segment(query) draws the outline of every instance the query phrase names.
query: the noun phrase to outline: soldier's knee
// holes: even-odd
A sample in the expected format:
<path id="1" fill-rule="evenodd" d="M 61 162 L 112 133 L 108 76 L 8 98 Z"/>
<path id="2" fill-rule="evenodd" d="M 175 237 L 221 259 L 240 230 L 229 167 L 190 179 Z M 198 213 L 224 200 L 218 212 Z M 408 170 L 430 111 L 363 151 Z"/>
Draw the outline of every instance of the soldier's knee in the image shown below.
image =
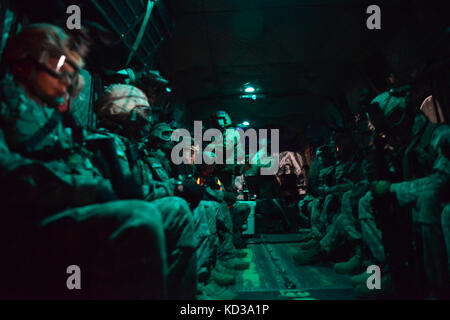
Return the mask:
<path id="1" fill-rule="evenodd" d="M 171 233 L 170 237 L 181 234 L 192 234 L 195 229 L 195 221 L 194 216 L 186 201 L 178 197 L 166 197 L 152 202 L 157 206 L 161 213 L 162 218 L 165 231 Z"/>
<path id="2" fill-rule="evenodd" d="M 191 214 L 191 211 L 189 205 L 186 200 L 183 199 L 179 197 L 172 196 L 170 197 L 166 197 L 153 201 L 154 204 L 162 211 L 166 211 L 170 209 L 170 211 L 174 212 L 178 212 L 182 214 Z"/>
<path id="3" fill-rule="evenodd" d="M 154 234 L 158 235 L 163 233 L 161 213 L 156 206 L 152 204 L 145 201 L 133 200 L 129 201 L 121 201 L 117 203 L 116 202 L 117 208 L 114 210 L 122 215 L 126 215 L 127 217 L 125 224 L 128 225 L 132 225 L 136 227 L 141 227 Z"/>
<path id="4" fill-rule="evenodd" d="M 179 211 L 185 213 L 191 213 L 191 210 L 187 201 L 179 197 L 169 197 L 170 200 L 173 204 L 176 209 L 177 207 L 177 211 Z"/>

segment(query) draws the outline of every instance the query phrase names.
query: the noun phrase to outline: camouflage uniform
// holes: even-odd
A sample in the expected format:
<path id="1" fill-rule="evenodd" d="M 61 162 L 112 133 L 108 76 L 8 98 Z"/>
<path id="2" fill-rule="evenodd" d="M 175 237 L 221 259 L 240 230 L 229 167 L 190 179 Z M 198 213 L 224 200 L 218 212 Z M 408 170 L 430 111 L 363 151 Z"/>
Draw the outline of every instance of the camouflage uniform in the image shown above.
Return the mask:
<path id="1" fill-rule="evenodd" d="M 425 137 L 427 130 L 433 130 L 431 138 L 428 142 L 427 149 L 421 148 L 421 143 L 413 140 L 409 147 L 415 148 L 413 156 L 409 159 L 406 151 L 403 169 L 405 168 L 407 161 L 416 161 L 418 166 L 424 166 L 422 172 L 432 171 L 422 178 L 392 184 L 391 188 L 401 208 L 412 208 L 412 219 L 413 225 L 420 238 L 417 244 L 420 258 L 424 264 L 427 281 L 432 288 L 441 288 L 448 285 L 448 271 L 445 244 L 441 221 L 443 210 L 448 202 L 448 192 L 450 184 L 450 159 L 441 152 L 443 148 L 449 149 L 450 126 L 443 125 L 436 127 L 432 123 L 424 124 L 423 133 L 416 132 L 416 136 L 429 140 Z M 429 155 L 434 153 L 436 157 L 431 167 Z M 414 169 L 414 164 L 410 164 L 410 169 Z M 414 170 L 409 175 L 414 177 Z"/>
<path id="2" fill-rule="evenodd" d="M 195 274 L 199 276 L 204 272 L 203 269 L 210 264 L 213 256 L 212 249 L 216 240 L 211 233 L 206 227 L 203 220 L 204 216 L 200 214 L 197 207 L 192 213 L 191 218 L 193 226 L 193 231 L 190 229 L 188 236 L 195 239 L 191 244 L 196 246 L 196 267 Z M 170 163 L 165 154 L 161 149 L 159 149 L 148 151 L 143 148 L 145 162 L 149 167 L 154 181 L 158 182 L 165 186 L 165 188 L 169 194 L 174 195 L 176 194 L 175 185 L 175 180 Z M 171 197 L 158 200 L 155 202 L 163 201 L 167 205 L 171 202 L 180 203 L 182 202 L 188 204 L 186 201 L 179 197 Z M 192 210 L 185 210 L 185 212 Z"/>
<path id="3" fill-rule="evenodd" d="M 372 203 L 373 201 L 373 197 L 371 191 L 369 191 L 359 200 L 358 207 L 358 219 L 361 226 L 362 238 L 365 245 L 369 248 L 371 253 L 377 262 L 381 263 L 385 263 L 385 256 L 382 237 L 382 233 L 377 225 L 375 220 L 374 211 Z"/>
<path id="4" fill-rule="evenodd" d="M 321 170 L 319 174 L 319 188 L 321 196 L 315 200 L 312 204 L 311 217 L 311 223 L 312 229 L 314 233 L 317 238 L 322 238 L 326 230 L 327 224 L 327 213 L 331 202 L 334 198 L 332 194 L 324 194 L 323 190 L 330 186 L 334 183 L 333 179 L 335 166 L 330 166 Z"/>
<path id="5" fill-rule="evenodd" d="M 384 264 L 385 262 L 385 253 L 381 229 L 377 224 L 373 204 L 374 199 L 371 191 L 369 189 L 360 199 L 358 203 L 358 218 L 361 229 L 362 240 L 365 246 L 369 249 L 370 253 L 377 263 Z M 390 148 L 382 148 L 384 149 L 382 153 L 375 153 L 378 151 L 373 148 L 367 153 L 369 166 L 371 166 L 372 171 L 369 173 L 371 181 L 378 179 L 387 179 L 393 181 L 399 181 L 401 178 L 400 170 L 401 172 L 400 164 L 398 160 L 402 153 L 402 150 L 390 150 Z"/>
<path id="6" fill-rule="evenodd" d="M 97 133 L 98 137 L 92 138 L 101 140 L 103 136 L 112 139 L 113 148 L 119 161 L 118 165 L 111 164 L 109 169 L 120 171 L 120 175 L 126 177 L 134 177 L 141 189 L 141 197 L 159 209 L 161 213 L 166 241 L 166 248 L 169 271 L 168 278 L 169 298 L 175 299 L 182 298 L 192 298 L 195 292 L 196 284 L 196 266 L 195 251 L 197 244 L 194 235 L 194 217 L 186 201 L 174 195 L 174 181 L 169 179 L 162 167 L 161 163 L 155 161 L 145 150 L 144 145 L 133 141 L 121 135 L 105 129 L 99 129 Z M 155 179 L 156 174 L 159 179 L 166 181 L 160 181 Z M 107 161 L 105 156 L 102 160 Z"/>
<path id="7" fill-rule="evenodd" d="M 320 203 L 318 199 L 319 195 L 319 187 L 323 182 L 323 178 L 321 178 L 321 171 L 323 176 L 323 171 L 325 164 L 322 154 L 327 150 L 329 155 L 329 149 L 326 145 L 317 150 L 316 156 L 311 165 L 309 172 L 307 187 L 307 195 L 298 203 L 299 213 L 303 221 L 307 221 L 311 224 L 312 210 L 314 208 L 318 208 L 319 204 Z"/>
<path id="8" fill-rule="evenodd" d="M 445 240 L 447 255 L 449 271 L 450 274 L 450 205 L 448 204 L 447 204 L 444 209 L 442 213 L 442 225 L 443 233 Z"/>
<path id="9" fill-rule="evenodd" d="M 309 226 L 310 222 L 311 208 L 311 202 L 314 201 L 314 197 L 312 195 L 308 194 L 303 198 L 303 199 L 298 202 L 298 205 L 299 215 L 303 224 L 307 226 Z"/>
<path id="10" fill-rule="evenodd" d="M 9 77 L 1 83 L 0 132 L 0 179 L 3 187 L 2 200 L 5 210 L 1 242 L 3 255 L 1 296 L 7 298 L 125 298 L 139 299 L 166 297 L 166 285 L 167 263 L 164 249 L 165 243 L 160 212 L 153 205 L 139 201 L 116 201 L 103 204 L 93 204 L 115 199 L 110 183 L 99 174 L 83 151 L 74 144 L 69 128 L 63 128 L 61 115 L 57 110 L 35 102 L 29 98 L 21 85 L 16 85 Z M 66 286 L 67 275 L 64 270 L 71 264 L 80 265 L 82 273 L 82 290 L 68 290 Z"/>
<path id="11" fill-rule="evenodd" d="M 210 231 L 217 236 L 218 240 L 217 242 L 218 246 L 216 249 L 218 259 L 227 259 L 233 256 L 235 249 L 233 241 L 233 223 L 230 210 L 223 190 L 219 189 L 219 185 L 217 183 L 218 179 L 212 175 L 207 177 L 200 178 L 206 191 L 203 194 L 203 199 L 198 206 L 201 208 L 210 208 L 215 214 L 211 214 L 211 211 L 202 213 L 208 218 L 207 225 L 216 227 L 210 227 Z"/>
<path id="12" fill-rule="evenodd" d="M 354 190 L 350 190 L 345 192 L 342 197 L 340 210 L 333 222 L 327 229 L 325 235 L 320 242 L 321 248 L 329 253 L 345 242 L 353 241 L 354 242 L 361 240 L 361 233 L 358 227 L 358 221 L 355 214 L 356 211 L 353 204 L 355 202 L 354 198 L 360 195 Z"/>
<path id="13" fill-rule="evenodd" d="M 448 202 L 447 196 L 450 183 L 449 147 L 450 143 L 450 131 L 448 125 L 439 125 L 428 122 L 424 115 L 416 114 L 411 120 L 409 142 L 402 151 L 401 166 L 402 182 L 377 181 L 372 187 L 371 193 L 374 198 L 373 204 L 376 218 L 382 231 L 387 262 L 393 274 L 394 286 L 401 291 L 402 295 L 410 295 L 413 288 L 414 294 L 428 294 L 440 296 L 448 290 L 448 270 L 444 237 L 441 223 L 443 210 Z M 397 123 L 388 117 L 400 109 L 407 110 L 408 106 L 408 99 L 395 93 L 382 93 L 371 102 L 374 107 L 373 117 L 380 127 L 384 127 L 395 132 L 390 125 Z M 415 281 L 411 282 L 411 277 L 415 277 Z"/>
<path id="14" fill-rule="evenodd" d="M 358 203 L 360 199 L 370 187 L 368 179 L 369 178 L 368 167 L 370 163 L 364 160 L 360 162 L 354 161 L 348 170 L 348 174 L 353 178 L 350 184 L 345 185 L 341 185 L 341 190 L 337 192 L 343 192 L 340 205 L 340 209 L 333 221 L 327 229 L 326 234 L 321 241 L 321 246 L 325 251 L 330 252 L 340 244 L 341 246 L 343 241 L 348 242 L 358 243 L 362 238 L 359 221 L 358 220 Z M 336 177 L 342 181 L 343 181 L 345 177 Z M 358 182 L 358 177 L 362 180 Z M 349 188 L 351 190 L 344 191 Z"/>
<path id="15" fill-rule="evenodd" d="M 238 159 L 245 159 L 245 149 L 241 142 L 239 131 L 229 126 L 231 125 L 231 120 L 229 116 L 226 112 L 220 111 L 216 114 L 225 117 L 225 123 L 226 131 L 223 127 L 223 133 L 224 143 L 214 141 L 206 146 L 210 151 L 214 148 L 223 148 L 224 164 L 219 165 L 215 164 L 214 171 L 221 183 L 221 187 L 224 191 L 236 193 L 235 182 L 237 177 L 243 175 L 244 164 L 240 164 L 235 161 Z M 241 236 L 241 229 L 243 224 L 247 219 L 250 212 L 250 208 L 247 204 L 237 203 L 235 201 L 227 207 L 223 206 L 225 211 L 222 215 L 228 223 L 228 216 L 231 216 L 231 225 L 227 226 L 234 243 L 243 243 Z M 226 150 L 232 146 L 235 158 L 232 163 L 228 164 L 226 157 Z M 262 164 L 258 156 L 258 158 L 258 165 Z"/>
<path id="16" fill-rule="evenodd" d="M 229 207 L 224 200 L 224 193 L 220 190 L 211 188 L 205 180 L 199 187 L 200 194 L 195 196 L 200 196 L 199 201 L 195 206 L 193 211 L 195 228 L 195 235 L 198 244 L 197 251 L 197 272 L 202 278 L 206 278 L 213 267 L 217 259 L 225 259 L 234 257 L 235 247 L 233 243 L 233 224 Z M 190 193 L 185 194 L 186 190 L 179 196 L 188 196 L 189 198 Z"/>
<path id="17" fill-rule="evenodd" d="M 197 267 L 196 274 L 200 277 L 206 277 L 214 264 L 215 258 L 217 254 L 217 249 L 219 245 L 219 240 L 217 235 L 216 218 L 220 211 L 220 207 L 218 203 L 213 201 L 206 201 L 202 200 L 197 205 L 191 204 L 189 205 L 194 207 L 193 212 L 194 233 L 197 245 L 196 253 L 197 257 Z M 164 182 L 174 181 L 174 179 L 170 165 L 164 152 L 160 149 L 150 151 L 147 161 L 151 166 L 153 175 L 157 181 Z M 192 200 L 186 197 L 186 201 Z M 178 195 L 183 196 L 183 194 Z"/>
<path id="18" fill-rule="evenodd" d="M 344 163 L 337 163 L 336 165 L 322 169 L 319 175 L 319 179 L 321 182 L 321 186 L 318 191 L 325 195 L 324 196 L 322 207 L 317 206 L 318 202 L 316 201 L 311 214 L 311 222 L 313 230 L 318 238 L 323 238 L 328 228 L 333 222 L 335 218 L 335 213 L 339 212 L 339 208 L 341 205 L 339 197 L 345 192 L 346 192 L 353 186 L 347 181 L 357 182 L 360 175 L 359 175 L 358 171 L 360 168 L 359 163 L 349 160 Z"/>
<path id="19" fill-rule="evenodd" d="M 197 274 L 201 277 L 207 278 L 213 266 L 214 266 L 217 255 L 220 242 L 217 233 L 217 216 L 219 215 L 220 207 L 220 203 L 213 201 L 206 201 L 202 200 L 195 208 L 193 212 L 195 223 L 195 233 L 198 242 L 197 255 Z"/>
<path id="20" fill-rule="evenodd" d="M 175 190 L 176 194 L 188 201 L 193 211 L 193 219 L 195 228 L 195 236 L 198 246 L 196 251 L 197 257 L 197 273 L 201 279 L 206 279 L 215 262 L 218 255 L 228 244 L 228 235 L 223 240 L 219 239 L 219 230 L 216 225 L 224 220 L 229 227 L 229 211 L 228 207 L 222 205 L 223 199 L 223 195 L 217 190 L 212 190 L 209 186 L 205 185 L 194 184 L 196 179 L 195 167 L 189 167 L 181 163 L 182 168 L 175 167 L 172 169 L 167 155 L 170 150 L 168 146 L 172 129 L 165 123 L 158 123 L 152 131 L 149 146 L 153 148 L 147 153 L 146 162 L 150 164 L 155 180 L 162 182 L 174 181 L 174 173 L 178 172 L 177 186 L 181 186 L 184 191 Z M 218 181 L 213 184 L 216 186 Z"/>

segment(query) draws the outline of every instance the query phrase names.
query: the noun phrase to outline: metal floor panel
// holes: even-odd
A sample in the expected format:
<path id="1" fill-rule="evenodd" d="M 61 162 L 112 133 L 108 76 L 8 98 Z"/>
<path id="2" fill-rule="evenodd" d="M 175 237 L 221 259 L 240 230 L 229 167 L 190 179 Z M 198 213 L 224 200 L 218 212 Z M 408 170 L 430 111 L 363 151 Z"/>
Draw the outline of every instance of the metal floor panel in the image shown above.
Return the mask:
<path id="1" fill-rule="evenodd" d="M 270 234 L 258 235 L 254 237 L 247 240 L 247 244 L 256 244 L 265 242 L 268 243 L 283 243 L 294 242 L 298 243 L 301 239 L 303 234 L 297 233 L 293 234 Z"/>
<path id="2" fill-rule="evenodd" d="M 284 299 L 288 300 L 335 299 L 354 299 L 354 291 L 351 283 L 350 276 L 337 274 L 334 271 L 331 264 L 305 266 L 297 266 L 291 257 L 298 247 L 298 242 L 284 242 L 292 238 L 288 235 L 284 236 L 267 237 L 267 235 L 261 237 L 267 241 L 272 240 L 271 242 L 248 244 L 246 249 L 249 253 L 247 258 L 250 262 L 250 268 L 238 273 L 237 281 L 235 285 L 229 288 L 238 294 L 240 300 L 254 300 L 265 299 L 269 300 Z"/>

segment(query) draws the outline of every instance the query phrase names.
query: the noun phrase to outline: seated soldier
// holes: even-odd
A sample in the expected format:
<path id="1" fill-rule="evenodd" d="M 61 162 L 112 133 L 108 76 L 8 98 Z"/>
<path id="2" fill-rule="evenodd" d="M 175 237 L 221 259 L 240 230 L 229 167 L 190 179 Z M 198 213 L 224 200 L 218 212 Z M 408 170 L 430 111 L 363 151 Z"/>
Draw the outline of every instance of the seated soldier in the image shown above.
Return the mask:
<path id="1" fill-rule="evenodd" d="M 299 210 L 299 214 L 304 223 L 311 228 L 311 218 L 312 208 L 316 206 L 320 196 L 319 189 L 320 181 L 323 180 L 323 174 L 321 177 L 320 173 L 322 169 L 327 168 L 331 166 L 334 160 L 332 152 L 328 145 L 324 145 L 317 149 L 315 158 L 313 159 L 309 174 L 307 186 L 307 191 L 306 195 L 303 199 L 299 201 L 298 206 Z M 313 238 L 313 233 L 311 229 L 310 232 L 305 235 L 302 240 L 309 241 Z"/>
<path id="2" fill-rule="evenodd" d="M 361 164 L 362 179 L 356 183 L 352 183 L 350 190 L 343 193 L 338 214 L 332 223 L 327 229 L 326 234 L 321 241 L 321 248 L 329 255 L 334 252 L 336 252 L 340 249 L 345 248 L 348 253 L 350 249 L 354 250 L 354 255 L 347 261 L 334 264 L 334 270 L 338 273 L 343 273 L 354 274 L 363 271 L 367 266 L 372 264 L 372 257 L 363 249 L 363 245 L 360 225 L 358 219 L 358 203 L 360 199 L 370 188 L 370 181 L 374 180 L 373 168 L 373 164 L 370 157 L 369 148 L 371 134 L 367 126 L 367 120 L 365 124 L 355 130 L 355 142 L 357 146 L 357 155 L 364 155 L 364 158 L 355 159 L 356 162 Z"/>
<path id="3" fill-rule="evenodd" d="M 299 252 L 294 255 L 294 260 L 299 264 L 311 264 L 323 260 L 332 250 L 331 245 L 335 232 L 329 233 L 331 226 L 336 222 L 337 217 L 342 224 L 345 216 L 339 217 L 339 209 L 342 204 L 340 200 L 343 194 L 351 190 L 354 184 L 360 180 L 360 163 L 356 159 L 356 152 L 352 149 L 354 142 L 351 136 L 348 132 L 340 132 L 335 134 L 337 163 L 333 166 L 321 170 L 320 174 L 320 178 L 323 182 L 318 188 L 319 194 L 323 195 L 323 205 L 320 209 L 320 202 L 316 201 L 311 213 L 311 222 L 313 235 L 313 239 L 301 245 Z M 329 238 L 325 238 L 328 233 Z"/>
<path id="4" fill-rule="evenodd" d="M 379 135 L 383 136 L 392 149 L 399 150 L 397 161 L 401 164 L 398 171 L 401 176 L 400 182 L 384 180 L 374 182 L 371 189 L 366 196 L 371 202 L 372 214 L 377 225 L 381 230 L 386 263 L 391 273 L 395 292 L 398 297 L 422 297 L 431 298 L 448 297 L 448 269 L 444 237 L 441 222 L 443 210 L 448 200 L 446 196 L 450 176 L 449 131 L 448 125 L 440 125 L 429 122 L 426 117 L 410 104 L 410 88 L 404 87 L 380 94 L 373 100 L 369 111 L 370 119 Z M 378 152 L 383 153 L 386 145 L 379 144 Z"/>
<path id="5" fill-rule="evenodd" d="M 330 149 L 328 145 L 325 145 L 317 148 L 316 155 L 312 162 L 307 181 L 306 190 L 306 195 L 303 199 L 299 201 L 298 206 L 300 218 L 305 225 L 306 229 L 307 227 L 311 228 L 311 213 L 314 200 L 319 197 L 318 189 L 319 185 L 319 179 L 320 171 L 325 168 L 331 166 L 333 160 L 333 156 Z M 307 241 L 312 240 L 313 234 L 310 228 L 310 232 L 306 233 L 302 240 L 303 241 Z"/>
<path id="6" fill-rule="evenodd" d="M 151 131 L 151 108 L 144 93 L 139 89 L 133 86 L 116 84 L 108 87 L 96 106 L 100 129 L 97 132 L 111 139 L 113 149 L 110 153 L 119 155 L 117 163 L 111 162 L 112 157 L 108 157 L 108 153 L 104 152 L 102 164 L 109 161 L 108 170 L 112 175 L 112 180 L 119 194 L 127 198 L 134 181 L 141 193 L 141 197 L 150 201 L 160 209 L 167 238 L 167 251 L 170 274 L 168 275 L 169 297 L 188 297 L 196 288 L 196 281 L 199 270 L 196 266 L 196 260 L 200 257 L 200 266 L 209 259 L 210 251 L 201 252 L 202 235 L 198 228 L 199 224 L 198 220 L 199 214 L 191 211 L 187 202 L 181 198 L 173 196 L 178 193 L 174 177 L 170 177 L 171 173 L 169 162 L 165 159 L 166 153 L 171 152 L 171 144 L 164 136 L 164 141 L 167 145 L 160 144 L 156 150 L 149 150 L 149 140 L 154 143 L 157 135 L 162 135 L 168 127 L 163 124 L 156 125 Z M 224 292 L 213 297 L 219 299 L 229 299 L 230 295 Z"/>
<path id="7" fill-rule="evenodd" d="M 197 250 L 197 271 L 200 281 L 216 282 L 220 285 L 229 285 L 234 283 L 235 279 L 235 273 L 230 270 L 224 274 L 222 269 L 220 273 L 214 268 L 216 256 L 217 247 L 223 248 L 226 242 L 220 241 L 217 231 L 216 225 L 223 217 L 222 215 L 226 209 L 221 207 L 214 197 L 211 196 L 206 183 L 201 185 L 198 182 L 199 176 L 194 167 L 190 173 L 190 177 L 177 177 L 175 193 L 189 202 L 190 206 L 193 210 L 194 216 L 196 235 L 199 242 L 199 246 Z M 173 143 L 171 140 L 173 129 L 166 123 L 160 123 L 155 125 L 150 135 L 148 145 L 149 149 L 147 160 L 151 165 L 152 170 L 155 180 L 160 181 L 167 181 L 171 179 L 175 180 L 174 172 L 181 172 L 178 167 L 184 164 L 171 166 L 171 154 L 173 147 Z M 194 162 L 195 154 L 188 153 L 194 157 L 189 158 L 190 164 Z M 244 254 L 235 250 L 234 252 L 239 255 Z"/>
<path id="8" fill-rule="evenodd" d="M 148 200 L 160 210 L 167 242 L 166 246 L 169 271 L 168 278 L 169 298 L 177 299 L 182 298 L 194 298 L 196 291 L 196 258 L 195 249 L 197 245 L 194 235 L 194 224 L 193 215 L 187 203 L 183 199 L 174 196 L 174 188 L 175 184 L 173 180 L 157 178 L 146 148 L 146 144 L 150 133 L 152 122 L 151 107 L 143 91 L 131 85 L 115 84 L 108 87 L 97 102 L 95 109 L 98 119 L 99 128 L 95 134 L 89 137 L 90 144 L 97 144 L 92 148 L 99 150 L 98 159 L 99 166 L 105 174 L 109 173 L 115 189 L 118 195 L 123 198 L 135 198 Z"/>
<path id="9" fill-rule="evenodd" d="M 0 175 L 1 185 L 6 189 L 1 194 L 4 211 L 1 236 L 2 255 L 0 297 L 11 299 L 78 299 L 161 299 L 167 297 L 166 279 L 167 269 L 167 258 L 164 250 L 165 242 L 160 212 L 153 204 L 135 200 L 118 201 L 109 182 L 92 166 L 89 153 L 74 142 L 69 128 L 63 126 L 63 111 L 67 111 L 67 101 L 75 96 L 82 86 L 79 70 L 83 65 L 83 58 L 87 51 L 87 42 L 65 33 L 63 29 L 49 24 L 32 24 L 24 27 L 6 49 L 3 56 L 8 72 L 0 87 Z M 79 290 L 69 290 L 69 275 L 65 272 L 75 265 L 81 269 Z"/>

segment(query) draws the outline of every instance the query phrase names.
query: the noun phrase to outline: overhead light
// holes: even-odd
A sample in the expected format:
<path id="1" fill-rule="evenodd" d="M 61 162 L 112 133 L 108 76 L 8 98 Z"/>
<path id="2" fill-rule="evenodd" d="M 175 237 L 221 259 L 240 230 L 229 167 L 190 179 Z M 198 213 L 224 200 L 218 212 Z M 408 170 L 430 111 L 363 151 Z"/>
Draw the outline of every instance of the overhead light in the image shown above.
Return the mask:
<path id="1" fill-rule="evenodd" d="M 241 97 L 239 98 L 245 99 L 249 99 L 256 100 L 258 98 L 262 98 L 265 96 L 261 94 L 244 94 L 239 96 Z"/>
<path id="2" fill-rule="evenodd" d="M 255 88 L 254 88 L 250 86 L 247 87 L 243 90 L 247 93 L 250 93 L 255 92 Z"/>
<path id="3" fill-rule="evenodd" d="M 245 121 L 241 123 L 243 124 L 241 125 L 245 126 L 249 126 L 251 124 L 247 121 Z"/>
<path id="4" fill-rule="evenodd" d="M 166 87 L 166 91 L 170 93 L 171 91 L 172 93 L 172 89 L 170 87 Z"/>

